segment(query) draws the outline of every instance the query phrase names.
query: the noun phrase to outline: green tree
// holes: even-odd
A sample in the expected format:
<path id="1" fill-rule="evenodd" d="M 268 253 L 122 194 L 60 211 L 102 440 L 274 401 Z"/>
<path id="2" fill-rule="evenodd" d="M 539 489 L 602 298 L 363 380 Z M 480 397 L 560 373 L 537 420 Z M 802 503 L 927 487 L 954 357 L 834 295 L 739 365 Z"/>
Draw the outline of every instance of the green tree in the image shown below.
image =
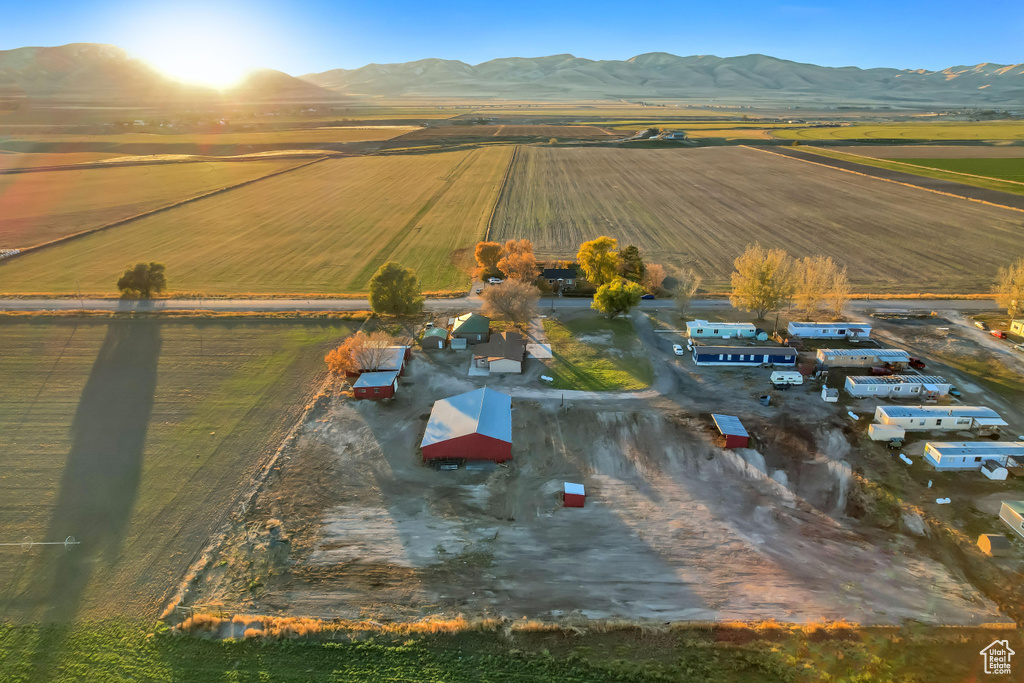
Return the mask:
<path id="1" fill-rule="evenodd" d="M 747 246 L 746 251 L 734 260 L 736 270 L 732 275 L 732 291 L 730 301 L 734 307 L 755 312 L 758 319 L 763 319 L 768 312 L 781 308 L 792 295 L 795 288 L 794 262 L 783 249 L 766 249 L 757 244 Z"/>
<path id="2" fill-rule="evenodd" d="M 371 279 L 369 285 L 369 299 L 372 310 L 377 313 L 395 315 L 406 315 L 416 313 L 422 310 L 424 299 L 420 292 L 420 282 L 414 271 L 395 262 L 389 261 L 381 266 Z"/>
<path id="3" fill-rule="evenodd" d="M 626 313 L 639 303 L 645 291 L 639 284 L 619 279 L 599 287 L 594 297 L 591 307 L 607 315 L 609 319 L 613 319 L 618 315 Z"/>
<path id="4" fill-rule="evenodd" d="M 618 243 L 616 239 L 604 236 L 595 239 L 581 244 L 576 259 L 589 282 L 598 287 L 611 282 L 618 277 Z"/>
<path id="5" fill-rule="evenodd" d="M 641 282 L 644 276 L 646 269 L 645 265 L 640 255 L 638 247 L 634 245 L 629 245 L 618 254 L 618 271 L 621 276 L 634 282 Z"/>
<path id="6" fill-rule="evenodd" d="M 154 294 L 164 291 L 166 287 L 165 265 L 161 263 L 153 262 L 139 262 L 133 267 L 128 267 L 117 283 L 117 287 L 121 292 L 122 298 L 132 298 L 149 299 Z"/>

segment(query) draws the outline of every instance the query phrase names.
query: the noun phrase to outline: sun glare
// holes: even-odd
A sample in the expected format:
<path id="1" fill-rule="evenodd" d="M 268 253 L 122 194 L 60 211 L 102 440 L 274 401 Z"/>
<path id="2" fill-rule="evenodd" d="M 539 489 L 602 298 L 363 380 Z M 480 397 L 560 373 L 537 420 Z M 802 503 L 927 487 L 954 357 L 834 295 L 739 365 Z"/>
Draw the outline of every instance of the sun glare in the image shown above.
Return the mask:
<path id="1" fill-rule="evenodd" d="M 235 85 L 256 65 L 252 63 L 252 46 L 223 31 L 215 31 L 188 21 L 185 25 L 162 26 L 140 46 L 139 56 L 168 77 L 186 83 L 221 89 Z"/>

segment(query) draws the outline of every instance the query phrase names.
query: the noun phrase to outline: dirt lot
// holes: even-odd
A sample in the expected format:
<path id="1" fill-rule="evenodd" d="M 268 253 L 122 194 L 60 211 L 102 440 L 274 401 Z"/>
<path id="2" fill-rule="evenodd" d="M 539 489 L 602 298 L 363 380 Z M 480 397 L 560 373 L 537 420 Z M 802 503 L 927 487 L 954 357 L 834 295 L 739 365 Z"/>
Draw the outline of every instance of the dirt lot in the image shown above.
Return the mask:
<path id="1" fill-rule="evenodd" d="M 909 538 L 860 525 L 845 515 L 850 483 L 848 430 L 835 405 L 821 403 L 812 387 L 780 393 L 767 408 L 756 402 L 765 385 L 764 370 L 695 369 L 689 361 L 671 356 L 672 335 L 656 333 L 637 315 L 637 330 L 655 365 L 655 385 L 644 393 L 562 394 L 538 387 L 535 366 L 525 377 L 468 379 L 468 352 L 416 353 L 397 399 L 389 404 L 353 401 L 337 394 L 307 423 L 296 446 L 187 597 L 187 604 L 221 604 L 248 611 L 387 619 L 446 613 L 671 620 L 772 618 L 804 622 L 824 618 L 843 618 L 866 623 L 890 623 L 910 619 L 946 623 L 978 623 L 1002 620 L 995 606 L 936 562 L 922 555 Z M 437 472 L 420 464 L 416 450 L 433 400 L 483 385 L 513 394 L 513 461 L 490 469 Z M 758 450 L 727 451 L 718 447 L 706 413 L 725 409 L 742 417 Z M 559 494 L 563 480 L 587 485 L 587 508 L 561 509 Z"/>
<path id="2" fill-rule="evenodd" d="M 542 257 L 572 257 L 581 241 L 605 234 L 639 247 L 647 261 L 694 268 L 704 276 L 706 288 L 713 290 L 725 286 L 735 259 L 749 242 L 785 248 L 796 257 L 823 253 L 848 266 L 856 291 L 915 291 L 954 292 L 987 291 L 998 266 L 1024 253 L 1024 241 L 1019 240 L 1024 214 L 931 193 L 744 148 L 706 148 L 675 150 L 525 147 L 520 150 L 495 214 L 491 235 L 495 239 L 530 237 Z M 900 249 L 892 250 L 894 229 L 900 233 Z"/>

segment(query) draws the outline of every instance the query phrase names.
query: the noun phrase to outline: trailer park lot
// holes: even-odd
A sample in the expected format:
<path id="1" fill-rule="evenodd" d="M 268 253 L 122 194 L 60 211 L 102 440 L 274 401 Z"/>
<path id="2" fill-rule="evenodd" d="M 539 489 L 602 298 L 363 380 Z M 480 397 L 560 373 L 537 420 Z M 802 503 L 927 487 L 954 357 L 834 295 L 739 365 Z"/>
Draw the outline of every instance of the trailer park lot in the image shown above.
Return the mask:
<path id="1" fill-rule="evenodd" d="M 354 401 L 339 387 L 318 403 L 244 515 L 238 519 L 185 593 L 185 604 L 211 604 L 245 612 L 378 619 L 413 619 L 430 614 L 500 615 L 516 618 L 596 618 L 669 621 L 742 619 L 808 622 L 825 618 L 884 624 L 915 620 L 952 625 L 1008 621 L 994 602 L 964 578 L 964 570 L 932 545 L 920 516 L 876 525 L 853 480 L 879 471 L 900 482 L 906 500 L 973 533 L 1005 531 L 995 515 L 1000 498 L 1024 499 L 1020 480 L 990 481 L 975 472 L 937 474 L 920 460 L 925 440 L 955 440 L 916 434 L 905 450 L 915 461 L 908 468 L 883 446 L 865 437 L 875 404 L 842 396 L 838 404 L 822 402 L 818 383 L 773 393 L 768 407 L 757 399 L 769 389 L 767 368 L 695 367 L 689 356 L 674 356 L 671 345 L 684 342 L 668 312 L 635 312 L 631 317 L 655 379 L 649 388 L 631 392 L 578 392 L 549 389 L 540 378 L 548 361 L 528 360 L 522 375 L 470 377 L 465 372 L 472 351 L 415 351 L 394 401 Z M 433 401 L 483 386 L 512 395 L 513 460 L 438 472 L 422 463 L 418 448 Z M 927 352 L 940 320 L 874 321 L 876 337 L 928 359 L 928 373 L 946 376 L 964 391 L 963 403 L 991 405 L 1010 423 L 1009 437 L 1023 432 L 1024 420 L 1012 399 L 934 361 Z M 752 436 L 751 449 L 724 450 L 709 414 L 738 415 Z M 957 326 L 933 348 L 958 340 L 960 354 L 980 355 L 985 347 Z M 562 508 L 560 497 L 564 481 L 586 485 L 586 508 Z M 940 509 L 933 501 L 950 490 L 956 504 Z M 1020 559 L 999 559 L 1005 571 L 1020 571 Z M 587 343 L 610 344 L 611 334 Z"/>

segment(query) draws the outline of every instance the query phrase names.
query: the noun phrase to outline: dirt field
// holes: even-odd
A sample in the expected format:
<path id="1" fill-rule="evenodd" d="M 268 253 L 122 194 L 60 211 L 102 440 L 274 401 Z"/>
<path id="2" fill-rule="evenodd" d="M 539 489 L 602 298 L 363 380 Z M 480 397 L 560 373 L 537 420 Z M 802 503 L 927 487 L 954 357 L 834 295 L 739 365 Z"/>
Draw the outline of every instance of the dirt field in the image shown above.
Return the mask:
<path id="1" fill-rule="evenodd" d="M 417 353 L 394 403 L 353 402 L 339 395 L 307 424 L 295 449 L 187 598 L 188 603 L 214 603 L 253 613 L 294 613 L 378 619 L 413 618 L 438 612 L 540 618 L 578 617 L 671 620 L 704 619 L 775 619 L 798 622 L 843 618 L 866 623 L 891 623 L 909 619 L 947 623 L 1002 621 L 994 606 L 936 562 L 922 555 L 909 538 L 864 527 L 846 517 L 850 446 L 835 406 L 821 402 L 812 391 L 788 391 L 769 408 L 756 403 L 765 381 L 761 370 L 700 369 L 669 355 L 672 337 L 656 334 L 638 318 L 641 339 L 658 365 L 653 389 L 635 394 L 565 393 L 538 388 L 539 362 L 522 377 L 469 379 L 467 352 Z M 416 449 L 433 400 L 483 384 L 513 395 L 513 461 L 507 466 L 438 473 L 417 461 Z M 718 448 L 705 411 L 725 408 L 742 416 L 759 450 L 727 452 Z M 565 480 L 585 483 L 588 496 L 584 510 L 561 508 L 558 495 Z M 783 417 L 799 410 L 800 422 Z"/>
<path id="2" fill-rule="evenodd" d="M 974 145 L 918 145 L 886 146 L 864 145 L 825 148 L 838 152 L 854 153 L 859 155 L 882 159 L 962 159 L 1005 158 L 1024 158 L 1024 145 L 1004 145 L 996 146 Z"/>
<path id="3" fill-rule="evenodd" d="M 409 132 L 395 139 L 394 143 L 431 140 L 452 141 L 459 139 L 514 139 L 518 141 L 530 141 L 547 142 L 553 137 L 561 140 L 582 139 L 613 139 L 623 137 L 621 132 L 594 126 L 518 125 L 450 125 L 446 126 L 434 126 Z"/>
<path id="4" fill-rule="evenodd" d="M 786 248 L 794 257 L 825 253 L 848 267 L 857 292 L 958 292 L 987 291 L 998 266 L 1024 253 L 1024 241 L 1020 240 L 1023 214 L 832 170 L 745 148 L 711 148 L 687 150 L 564 149 L 522 148 L 495 215 L 492 238 L 528 237 L 542 256 L 572 257 L 580 242 L 604 234 L 619 238 L 621 245 L 637 244 L 647 261 L 694 268 L 704 276 L 707 290 L 725 287 L 735 257 L 751 242 Z"/>
<path id="5" fill-rule="evenodd" d="M 81 231 L 246 180 L 259 177 L 301 163 L 297 160 L 269 160 L 243 163 L 215 163 L 44 171 L 0 176 L 0 248 L 23 248 Z"/>
<path id="6" fill-rule="evenodd" d="M 82 544 L 66 551 L 63 547 L 0 547 L 0 621 L 55 621 L 112 616 L 152 619 L 225 514 L 235 510 L 240 495 L 298 417 L 322 367 L 324 348 L 350 332 L 344 324 L 157 321 L 151 320 L 0 321 L 0 527 L 3 543 L 61 541 L 72 535 Z"/>
<path id="7" fill-rule="evenodd" d="M 126 263 L 156 259 L 166 264 L 170 290 L 215 294 L 244 293 L 325 293 L 364 292 L 373 273 L 387 260 L 396 260 L 416 270 L 426 291 L 468 288 L 473 246 L 482 236 L 513 148 L 506 146 L 449 153 L 332 159 L 274 178 L 17 259 L 0 266 L 0 292 L 74 292 L 78 280 L 83 291 L 110 294 Z"/>

